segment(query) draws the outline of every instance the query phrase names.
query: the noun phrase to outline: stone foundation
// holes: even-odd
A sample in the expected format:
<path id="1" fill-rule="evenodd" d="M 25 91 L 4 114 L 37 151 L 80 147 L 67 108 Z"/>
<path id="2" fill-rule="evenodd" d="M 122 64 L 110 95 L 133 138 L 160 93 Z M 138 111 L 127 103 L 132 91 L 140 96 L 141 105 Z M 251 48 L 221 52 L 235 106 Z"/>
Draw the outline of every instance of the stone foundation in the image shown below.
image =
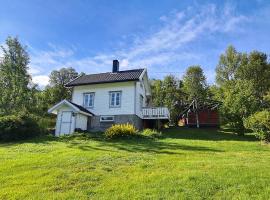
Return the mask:
<path id="1" fill-rule="evenodd" d="M 114 115 L 114 122 L 100 122 L 100 116 L 96 116 L 90 117 L 88 119 L 88 130 L 91 131 L 104 131 L 108 128 L 112 126 L 114 124 L 127 124 L 125 123 L 133 124 L 137 130 L 142 130 L 143 126 L 143 120 L 136 115 Z"/>

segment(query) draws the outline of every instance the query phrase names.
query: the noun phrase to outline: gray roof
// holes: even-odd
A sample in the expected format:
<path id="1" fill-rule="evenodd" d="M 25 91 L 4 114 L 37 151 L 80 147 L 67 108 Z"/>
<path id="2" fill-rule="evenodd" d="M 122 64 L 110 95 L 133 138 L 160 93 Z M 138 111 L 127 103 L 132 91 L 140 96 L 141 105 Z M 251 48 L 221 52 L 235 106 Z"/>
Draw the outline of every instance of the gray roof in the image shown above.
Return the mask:
<path id="1" fill-rule="evenodd" d="M 84 107 L 74 103 L 70 101 L 67 101 L 82 111 L 90 114 L 94 116 L 96 116 L 91 112 L 89 111 L 85 108 Z"/>
<path id="2" fill-rule="evenodd" d="M 139 80 L 139 78 L 144 70 L 145 69 L 135 69 L 133 70 L 119 71 L 115 73 L 110 72 L 104 73 L 95 74 L 85 75 L 81 76 L 66 84 L 67 87 L 82 85 L 98 84 L 103 83 L 122 82 L 130 81 L 134 81 Z"/>

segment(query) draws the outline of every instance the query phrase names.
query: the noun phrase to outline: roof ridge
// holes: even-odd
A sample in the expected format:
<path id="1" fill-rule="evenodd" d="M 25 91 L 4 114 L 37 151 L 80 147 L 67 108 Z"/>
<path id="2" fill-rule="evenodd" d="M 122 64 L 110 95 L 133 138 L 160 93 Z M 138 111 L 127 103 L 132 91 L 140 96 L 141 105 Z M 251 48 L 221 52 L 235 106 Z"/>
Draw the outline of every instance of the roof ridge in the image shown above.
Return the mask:
<path id="1" fill-rule="evenodd" d="M 104 74 L 116 74 L 120 72 L 129 72 L 143 70 L 146 68 L 137 68 L 137 69 L 123 70 L 116 72 L 104 72 L 100 73 L 90 74 L 82 75 L 85 76 L 97 75 Z"/>

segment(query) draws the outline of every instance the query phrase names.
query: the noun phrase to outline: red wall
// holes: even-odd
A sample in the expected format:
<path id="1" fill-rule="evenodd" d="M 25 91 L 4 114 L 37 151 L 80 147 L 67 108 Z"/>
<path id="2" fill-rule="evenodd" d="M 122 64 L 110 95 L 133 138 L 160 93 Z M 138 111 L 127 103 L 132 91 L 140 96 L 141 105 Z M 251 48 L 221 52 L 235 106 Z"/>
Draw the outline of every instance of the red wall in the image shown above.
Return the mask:
<path id="1" fill-rule="evenodd" d="M 202 124 L 209 124 L 218 125 L 219 123 L 219 116 L 217 111 L 207 110 L 202 110 L 204 111 L 199 111 L 199 123 Z M 192 124 L 196 124 L 196 114 L 192 112 L 193 113 L 189 113 L 188 116 L 187 125 Z"/>

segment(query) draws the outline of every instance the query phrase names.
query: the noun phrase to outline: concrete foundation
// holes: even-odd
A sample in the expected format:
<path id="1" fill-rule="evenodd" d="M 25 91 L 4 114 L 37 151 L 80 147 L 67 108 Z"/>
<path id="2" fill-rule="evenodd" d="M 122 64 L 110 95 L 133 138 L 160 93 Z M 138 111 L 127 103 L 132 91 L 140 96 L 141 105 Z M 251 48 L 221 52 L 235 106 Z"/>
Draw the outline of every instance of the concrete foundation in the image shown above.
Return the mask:
<path id="1" fill-rule="evenodd" d="M 114 124 L 125 124 L 127 123 L 132 124 L 134 125 L 136 129 L 141 130 L 143 129 L 143 120 L 136 115 L 114 115 L 114 122 L 100 122 L 100 116 L 96 116 L 90 117 L 88 119 L 88 130 L 91 131 L 104 131 L 108 128 L 112 126 Z"/>

